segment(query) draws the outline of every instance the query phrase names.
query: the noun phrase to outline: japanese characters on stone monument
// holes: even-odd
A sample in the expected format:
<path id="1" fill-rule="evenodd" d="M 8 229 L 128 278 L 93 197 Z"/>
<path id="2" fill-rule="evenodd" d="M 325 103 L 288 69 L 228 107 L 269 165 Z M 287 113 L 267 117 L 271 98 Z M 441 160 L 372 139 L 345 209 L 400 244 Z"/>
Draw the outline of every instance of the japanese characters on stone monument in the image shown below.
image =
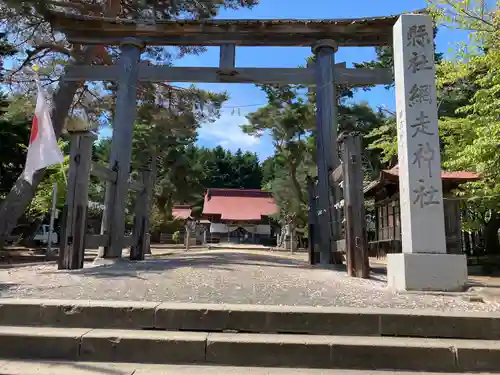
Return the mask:
<path id="1" fill-rule="evenodd" d="M 433 29 L 432 19 L 428 16 L 417 14 L 407 14 L 401 16 L 394 27 L 394 63 L 396 90 L 396 100 L 398 131 L 398 160 L 399 170 L 402 254 L 389 254 L 388 259 L 388 281 L 390 287 L 402 290 L 458 290 L 467 282 L 466 256 L 446 254 L 446 243 L 441 174 L 435 77 Z"/>
<path id="2" fill-rule="evenodd" d="M 394 58 L 396 86 L 396 104 L 398 112 L 398 143 L 401 213 L 403 252 L 414 253 L 446 253 L 444 221 L 442 198 L 442 186 L 440 172 L 440 160 L 434 62 L 433 26 L 430 18 L 422 15 L 403 15 L 396 25 Z"/>

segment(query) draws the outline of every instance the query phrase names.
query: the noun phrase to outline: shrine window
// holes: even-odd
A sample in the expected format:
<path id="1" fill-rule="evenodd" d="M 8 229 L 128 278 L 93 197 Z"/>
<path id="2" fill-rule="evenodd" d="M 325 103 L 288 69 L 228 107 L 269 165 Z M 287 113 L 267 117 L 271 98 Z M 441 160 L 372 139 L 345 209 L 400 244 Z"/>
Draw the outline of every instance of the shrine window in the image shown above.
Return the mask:
<path id="1" fill-rule="evenodd" d="M 399 239 L 400 237 L 399 230 L 400 232 L 400 222 L 399 205 L 397 201 L 393 201 L 382 205 L 378 207 L 377 211 L 378 213 L 378 240 L 388 240 Z"/>

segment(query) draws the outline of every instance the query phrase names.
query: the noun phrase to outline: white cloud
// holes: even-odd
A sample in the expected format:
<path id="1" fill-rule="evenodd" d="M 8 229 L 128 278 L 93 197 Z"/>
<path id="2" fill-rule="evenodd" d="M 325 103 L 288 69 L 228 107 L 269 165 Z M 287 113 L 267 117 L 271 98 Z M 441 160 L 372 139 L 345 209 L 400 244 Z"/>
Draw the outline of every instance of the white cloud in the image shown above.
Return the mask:
<path id="1" fill-rule="evenodd" d="M 254 151 L 260 142 L 260 139 L 246 134 L 241 130 L 240 125 L 247 123 L 246 117 L 239 115 L 232 115 L 223 113 L 219 119 L 213 123 L 203 124 L 199 130 L 199 140 L 202 145 L 209 143 L 219 145 L 229 150 L 234 151 L 240 148 L 243 150 Z"/>

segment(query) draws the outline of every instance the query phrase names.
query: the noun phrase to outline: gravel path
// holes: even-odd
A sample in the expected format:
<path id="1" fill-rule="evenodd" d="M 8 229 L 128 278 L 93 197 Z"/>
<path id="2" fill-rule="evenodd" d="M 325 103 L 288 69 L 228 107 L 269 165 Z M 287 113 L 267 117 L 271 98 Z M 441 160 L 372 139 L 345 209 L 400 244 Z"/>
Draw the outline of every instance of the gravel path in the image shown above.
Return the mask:
<path id="1" fill-rule="evenodd" d="M 88 265 L 82 270 L 58 271 L 55 265 L 47 264 L 6 269 L 0 269 L 0 297 L 27 298 L 131 300 L 212 303 L 228 303 L 290 305 L 369 307 L 390 307 L 408 309 L 430 309 L 444 311 L 500 311 L 500 303 L 467 302 L 460 297 L 417 294 L 398 294 L 387 290 L 385 275 L 373 274 L 370 280 L 348 278 L 344 272 L 310 267 L 300 256 L 294 257 L 276 254 L 232 251 L 212 251 L 151 258 L 141 263 L 122 262 L 111 265 Z"/>

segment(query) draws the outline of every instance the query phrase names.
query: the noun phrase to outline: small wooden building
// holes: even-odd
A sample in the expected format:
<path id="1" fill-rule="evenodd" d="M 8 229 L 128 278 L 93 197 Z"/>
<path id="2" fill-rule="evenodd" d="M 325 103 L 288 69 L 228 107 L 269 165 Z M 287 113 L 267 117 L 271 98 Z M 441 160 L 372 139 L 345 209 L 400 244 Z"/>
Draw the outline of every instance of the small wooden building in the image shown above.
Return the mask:
<path id="1" fill-rule="evenodd" d="M 379 178 L 366 186 L 364 190 L 365 199 L 374 199 L 375 209 L 375 231 L 369 237 L 369 248 L 370 256 L 381 257 L 388 253 L 396 253 L 401 252 L 401 229 L 399 195 L 399 183 L 398 166 L 388 170 L 384 170 L 380 173 Z M 453 191 L 461 184 L 479 179 L 477 173 L 464 171 L 452 172 L 441 171 L 441 175 L 443 186 L 443 201 L 445 221 L 446 244 L 448 253 L 458 254 L 462 253 L 462 241 L 460 201 L 454 198 Z"/>
<path id="2" fill-rule="evenodd" d="M 179 204 L 177 204 L 172 207 L 172 217 L 176 219 L 182 220 L 186 220 L 192 217 L 192 209 L 191 205 Z"/>

